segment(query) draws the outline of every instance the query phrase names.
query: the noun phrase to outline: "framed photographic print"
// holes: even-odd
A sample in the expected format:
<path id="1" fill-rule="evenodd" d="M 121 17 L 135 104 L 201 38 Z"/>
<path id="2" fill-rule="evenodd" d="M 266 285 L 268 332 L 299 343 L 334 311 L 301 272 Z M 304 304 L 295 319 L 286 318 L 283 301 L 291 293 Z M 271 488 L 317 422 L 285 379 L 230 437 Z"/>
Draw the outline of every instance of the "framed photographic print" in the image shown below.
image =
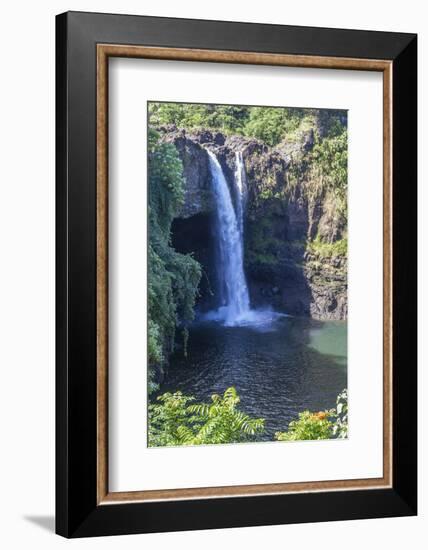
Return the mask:
<path id="1" fill-rule="evenodd" d="M 407 34 L 68 12 L 57 19 L 57 533 L 71 537 L 416 515 L 416 35 Z"/>

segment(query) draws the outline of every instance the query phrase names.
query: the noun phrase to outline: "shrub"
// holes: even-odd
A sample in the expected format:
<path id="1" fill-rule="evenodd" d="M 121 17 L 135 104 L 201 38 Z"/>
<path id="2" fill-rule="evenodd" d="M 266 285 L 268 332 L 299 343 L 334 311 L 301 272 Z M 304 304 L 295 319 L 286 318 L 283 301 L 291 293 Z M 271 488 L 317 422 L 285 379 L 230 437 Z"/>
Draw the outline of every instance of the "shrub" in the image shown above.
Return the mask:
<path id="1" fill-rule="evenodd" d="M 194 397 L 184 396 L 181 392 L 165 393 L 157 398 L 158 403 L 149 406 L 149 447 L 170 446 L 233 443 L 251 440 L 252 437 L 264 431 L 264 420 L 252 418 L 237 409 L 240 400 L 235 388 L 231 387 L 226 390 L 222 396 L 216 394 L 212 395 L 210 403 L 194 404 Z"/>
<path id="2" fill-rule="evenodd" d="M 340 256 L 346 257 L 347 253 L 348 243 L 347 236 L 341 239 L 330 243 L 322 241 L 318 235 L 315 239 L 307 242 L 307 251 L 321 258 L 328 258 Z"/>
<path id="3" fill-rule="evenodd" d="M 336 403 L 336 407 L 332 409 L 313 413 L 306 411 L 299 414 L 298 420 L 290 421 L 288 432 L 277 432 L 274 437 L 279 441 L 306 440 L 345 439 L 348 435 L 348 398 L 347 389 L 345 389 L 337 396 Z"/>
<path id="4" fill-rule="evenodd" d="M 312 413 L 308 411 L 305 411 L 299 414 L 299 419 L 290 422 L 288 432 L 277 432 L 274 437 L 279 441 L 308 440 L 317 440 L 330 439 L 332 436 L 333 424 L 330 419 L 331 411 L 321 411 L 317 413 Z"/>

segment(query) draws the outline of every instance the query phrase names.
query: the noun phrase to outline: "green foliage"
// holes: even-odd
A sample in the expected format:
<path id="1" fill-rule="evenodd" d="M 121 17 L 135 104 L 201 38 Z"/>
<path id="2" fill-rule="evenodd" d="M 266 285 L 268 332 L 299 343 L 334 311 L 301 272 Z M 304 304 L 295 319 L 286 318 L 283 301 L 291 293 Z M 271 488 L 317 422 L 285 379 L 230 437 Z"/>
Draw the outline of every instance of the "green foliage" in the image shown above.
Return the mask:
<path id="1" fill-rule="evenodd" d="M 149 447 L 234 443 L 256 440 L 256 436 L 264 432 L 264 419 L 250 417 L 238 409 L 240 400 L 235 388 L 230 387 L 222 395 L 212 394 L 210 403 L 195 403 L 195 397 L 184 395 L 180 392 L 161 394 L 155 402 L 149 405 Z M 313 413 L 306 410 L 299 414 L 299 418 L 289 423 L 288 431 L 275 433 L 275 439 L 279 441 L 342 439 L 348 437 L 348 402 L 347 391 L 345 388 L 337 397 L 336 408 L 329 410 Z"/>
<path id="2" fill-rule="evenodd" d="M 192 320 L 194 315 L 193 309 L 201 274 L 200 264 L 190 255 L 177 253 L 170 243 L 171 222 L 183 200 L 183 187 L 182 164 L 174 145 L 160 142 L 158 133 L 151 129 L 149 133 L 149 236 L 148 259 L 148 308 L 149 312 L 148 339 L 149 368 L 162 363 L 173 348 L 176 328 L 180 323 L 184 325 Z"/>
<path id="3" fill-rule="evenodd" d="M 152 362 L 161 363 L 163 359 L 163 354 L 162 347 L 160 344 L 160 333 L 159 326 L 151 319 L 149 319 L 148 324 L 148 354 Z"/>
<path id="4" fill-rule="evenodd" d="M 348 153 L 347 144 L 348 138 L 347 129 L 338 120 L 334 120 L 326 127 L 330 130 L 322 136 L 315 132 L 313 147 L 302 152 L 301 150 L 296 154 L 292 155 L 288 173 L 288 179 L 291 187 L 296 187 L 299 183 L 303 185 L 307 199 L 328 195 L 334 197 L 334 202 L 338 217 L 343 219 L 345 226 L 347 217 L 348 161 Z"/>
<path id="5" fill-rule="evenodd" d="M 247 264 L 256 267 L 267 267 L 274 266 L 278 263 L 277 252 L 282 249 L 284 244 L 282 240 L 275 237 L 272 233 L 272 218 L 267 215 L 258 219 L 254 222 L 248 223 L 247 232 L 247 238 L 245 242 L 246 252 L 245 256 Z"/>
<path id="6" fill-rule="evenodd" d="M 335 418 L 335 423 L 333 427 L 333 436 L 337 438 L 344 439 L 348 437 L 348 392 L 346 388 L 337 396 L 336 406 L 336 410 L 334 414 Z"/>
<path id="7" fill-rule="evenodd" d="M 315 176 L 321 179 L 324 188 L 333 191 L 338 202 L 341 208 L 346 211 L 347 199 L 347 173 L 348 155 L 347 144 L 348 138 L 346 128 L 334 126 L 332 133 L 329 137 L 317 141 L 311 153 L 312 159 L 312 169 Z"/>
<path id="8" fill-rule="evenodd" d="M 216 394 L 212 395 L 210 403 L 194 404 L 194 397 L 184 396 L 181 392 L 165 393 L 157 398 L 158 403 L 149 405 L 149 446 L 153 447 L 164 446 L 194 445 L 208 444 L 229 443 L 249 441 L 257 434 L 263 432 L 264 426 L 264 419 L 254 419 L 237 409 L 240 400 L 235 388 L 231 387 L 226 390 L 222 396 Z"/>
<path id="9" fill-rule="evenodd" d="M 250 114 L 248 122 L 245 127 L 244 131 L 245 135 L 257 138 L 264 142 L 270 146 L 274 146 L 281 142 L 286 136 L 295 132 L 299 127 L 304 117 L 308 116 L 304 109 L 288 108 L 250 107 Z"/>
<path id="10" fill-rule="evenodd" d="M 334 135 L 343 127 L 340 122 L 340 114 L 329 110 L 306 109 L 283 107 L 261 107 L 207 104 L 163 103 L 150 102 L 149 107 L 150 124 L 157 127 L 170 124 L 189 129 L 201 128 L 220 131 L 226 134 L 238 134 L 261 140 L 270 146 L 275 146 L 285 139 L 289 140 L 299 139 L 299 133 L 321 125 L 327 135 Z"/>
<path id="11" fill-rule="evenodd" d="M 160 142 L 158 133 L 154 130 L 150 128 L 149 133 L 149 204 L 150 212 L 157 223 L 164 232 L 163 237 L 169 238 L 169 233 L 172 220 L 184 198 L 183 185 L 182 164 L 177 151 L 174 145 Z"/>
<path id="12" fill-rule="evenodd" d="M 347 255 L 348 242 L 346 237 L 342 239 L 329 243 L 322 241 L 318 235 L 313 241 L 308 241 L 306 246 L 307 251 L 321 258 L 330 258 L 339 256 L 343 257 Z"/>
<path id="13" fill-rule="evenodd" d="M 178 127 L 191 128 L 203 128 L 220 131 L 227 133 L 242 134 L 246 123 L 249 117 L 249 108 L 245 107 L 226 105 L 204 104 L 164 103 L 150 103 L 149 107 L 150 123 L 155 126 L 160 126 L 166 124 L 174 124 Z"/>
<path id="14" fill-rule="evenodd" d="M 148 447 L 169 446 L 180 445 L 180 435 L 181 427 L 189 423 L 188 403 L 194 400 L 194 397 L 183 396 L 181 392 L 174 393 L 165 393 L 157 398 L 159 403 L 149 405 L 148 431 Z"/>
<path id="15" fill-rule="evenodd" d="M 333 424 L 329 418 L 331 411 L 323 411 L 316 413 L 312 413 L 308 411 L 305 411 L 299 414 L 299 419 L 290 422 L 288 432 L 278 432 L 274 435 L 278 441 L 309 440 L 316 440 L 331 439 L 332 437 Z"/>
<path id="16" fill-rule="evenodd" d="M 313 413 L 307 410 L 299 414 L 298 420 L 290 421 L 288 432 L 277 432 L 274 437 L 279 441 L 312 440 L 339 439 L 344 439 L 348 437 L 348 394 L 346 388 L 337 396 L 336 403 L 336 407 L 332 409 Z"/>

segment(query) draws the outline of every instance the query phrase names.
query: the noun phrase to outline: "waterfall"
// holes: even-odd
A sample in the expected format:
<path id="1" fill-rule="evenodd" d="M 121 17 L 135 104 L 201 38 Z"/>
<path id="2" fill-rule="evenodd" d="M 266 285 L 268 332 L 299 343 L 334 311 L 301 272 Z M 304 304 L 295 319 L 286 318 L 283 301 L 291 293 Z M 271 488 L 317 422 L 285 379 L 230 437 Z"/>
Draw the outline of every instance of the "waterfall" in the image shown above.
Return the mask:
<path id="1" fill-rule="evenodd" d="M 235 171 L 235 178 L 237 194 L 236 200 L 237 208 L 237 214 L 239 230 L 241 235 L 241 241 L 243 244 L 244 232 L 244 226 L 243 217 L 245 206 L 247 191 L 246 179 L 245 166 L 243 160 L 242 152 L 238 151 L 235 155 L 236 168 Z"/>
<path id="2" fill-rule="evenodd" d="M 234 181 L 236 194 L 236 213 L 234 208 L 230 191 L 221 166 L 215 154 L 207 149 L 213 185 L 213 190 L 216 201 L 217 227 L 217 240 L 219 255 L 217 268 L 220 284 L 220 295 L 221 305 L 217 312 L 217 318 L 222 319 L 227 326 L 237 325 L 244 321 L 250 310 L 249 294 L 243 266 L 243 214 L 245 202 L 246 191 L 245 170 L 241 153 L 236 153 L 236 168 Z"/>

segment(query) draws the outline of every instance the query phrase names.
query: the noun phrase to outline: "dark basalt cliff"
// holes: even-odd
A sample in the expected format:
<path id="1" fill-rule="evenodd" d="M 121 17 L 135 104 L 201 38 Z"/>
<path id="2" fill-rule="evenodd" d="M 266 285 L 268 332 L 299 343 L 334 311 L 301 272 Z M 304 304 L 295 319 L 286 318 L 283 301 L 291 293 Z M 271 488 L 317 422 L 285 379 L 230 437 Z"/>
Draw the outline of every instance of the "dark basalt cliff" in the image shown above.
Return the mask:
<path id="1" fill-rule="evenodd" d="M 205 269 L 201 285 L 201 305 L 212 303 L 215 292 L 211 281 L 213 270 L 213 216 L 215 208 L 207 149 L 215 151 L 234 196 L 233 187 L 236 151 L 241 151 L 245 163 L 248 193 L 245 216 L 245 269 L 253 308 L 268 305 L 292 315 L 310 316 L 317 319 L 347 319 L 347 276 L 346 221 L 339 209 L 333 191 L 322 185 L 308 168 L 308 155 L 315 144 L 312 130 L 294 136 L 291 143 L 284 142 L 272 149 L 259 141 L 238 136 L 227 136 L 209 131 L 186 132 L 173 126 L 159 129 L 165 141 L 174 143 L 183 163 L 185 183 L 185 199 L 173 225 L 174 246 L 182 252 L 193 252 Z"/>

